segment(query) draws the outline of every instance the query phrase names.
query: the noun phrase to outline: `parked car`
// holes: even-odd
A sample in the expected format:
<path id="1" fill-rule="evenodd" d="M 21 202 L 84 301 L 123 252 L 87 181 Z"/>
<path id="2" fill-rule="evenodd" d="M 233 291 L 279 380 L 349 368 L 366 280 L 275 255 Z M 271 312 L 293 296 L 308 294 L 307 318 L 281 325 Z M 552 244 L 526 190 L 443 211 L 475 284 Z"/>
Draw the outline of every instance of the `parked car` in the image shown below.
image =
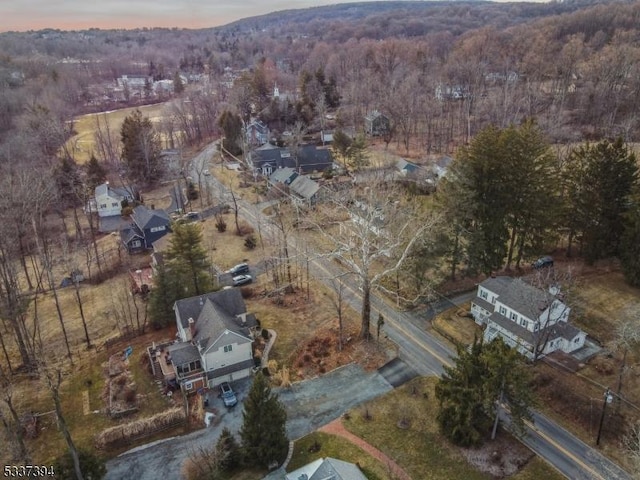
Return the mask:
<path id="1" fill-rule="evenodd" d="M 249 273 L 249 265 L 246 263 L 243 263 L 236 265 L 229 270 L 229 274 L 230 273 L 234 276 L 245 273 Z"/>
<path id="2" fill-rule="evenodd" d="M 228 382 L 224 382 L 220 385 L 221 397 L 225 406 L 230 408 L 237 404 L 237 398 L 231 387 Z"/>
<path id="3" fill-rule="evenodd" d="M 534 262 L 531 264 L 532 268 L 537 269 L 539 269 L 547 267 L 552 267 L 554 264 L 553 258 L 549 256 L 545 256 L 538 259 Z"/>
<path id="4" fill-rule="evenodd" d="M 237 275 L 232 278 L 234 287 L 235 286 L 239 286 L 251 283 L 253 279 L 252 278 L 251 276 L 246 274 L 241 274 L 243 275 Z"/>

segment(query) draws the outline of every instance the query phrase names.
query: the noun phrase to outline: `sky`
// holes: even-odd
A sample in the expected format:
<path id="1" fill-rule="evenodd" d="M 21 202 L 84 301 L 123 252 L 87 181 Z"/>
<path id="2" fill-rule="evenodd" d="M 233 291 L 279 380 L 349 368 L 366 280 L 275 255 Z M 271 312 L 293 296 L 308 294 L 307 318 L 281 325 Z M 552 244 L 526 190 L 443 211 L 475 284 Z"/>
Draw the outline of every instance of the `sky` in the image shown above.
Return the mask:
<path id="1" fill-rule="evenodd" d="M 322 5 L 349 2 L 312 0 L 0 0 L 0 32 L 36 30 L 47 28 L 66 30 L 80 30 L 94 27 L 104 29 L 127 29 L 147 27 L 205 28 L 228 24 L 236 20 L 286 9 L 305 8 Z"/>

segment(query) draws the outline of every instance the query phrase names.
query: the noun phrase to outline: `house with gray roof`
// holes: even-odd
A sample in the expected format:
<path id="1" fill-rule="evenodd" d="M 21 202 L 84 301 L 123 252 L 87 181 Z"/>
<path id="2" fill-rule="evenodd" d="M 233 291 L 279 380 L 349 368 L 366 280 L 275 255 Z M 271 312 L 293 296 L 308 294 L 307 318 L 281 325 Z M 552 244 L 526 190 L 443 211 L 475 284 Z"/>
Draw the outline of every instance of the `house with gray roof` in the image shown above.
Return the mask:
<path id="1" fill-rule="evenodd" d="M 151 249 L 154 242 L 158 240 L 171 231 L 170 226 L 171 221 L 169 215 L 163 210 L 150 209 L 143 205 L 139 205 L 134 208 L 131 217 L 132 223 L 120 231 L 121 241 L 129 253 L 135 253 Z"/>
<path id="2" fill-rule="evenodd" d="M 124 201 L 131 202 L 135 199 L 135 193 L 133 188 L 115 187 L 110 186 L 108 182 L 96 186 L 94 193 L 94 197 L 89 201 L 86 209 L 92 213 L 97 212 L 99 217 L 120 216 L 122 209 L 122 205 Z"/>
<path id="3" fill-rule="evenodd" d="M 318 148 L 314 145 L 301 145 L 294 151 L 288 148 L 280 147 L 268 143 L 251 152 L 248 158 L 248 166 L 257 174 L 269 176 L 277 169 L 288 167 L 294 169 L 301 174 L 309 174 L 315 172 L 323 172 L 333 168 L 333 159 L 331 151 L 325 148 Z"/>
<path id="4" fill-rule="evenodd" d="M 329 457 L 318 459 L 290 473 L 286 474 L 285 480 L 367 480 L 367 478 L 355 464 Z"/>
<path id="5" fill-rule="evenodd" d="M 484 340 L 489 342 L 497 336 L 501 336 L 505 342 L 530 360 L 534 360 L 558 350 L 569 354 L 585 346 L 586 333 L 568 323 L 571 308 L 564 303 L 562 293 L 555 286 L 547 292 L 535 287 L 518 278 L 499 276 L 489 278 L 479 284 L 477 294 L 471 305 L 471 313 L 477 324 L 484 326 Z"/>
<path id="6" fill-rule="evenodd" d="M 269 177 L 268 182 L 270 186 L 280 189 L 282 191 L 298 204 L 310 206 L 317 202 L 320 189 L 320 185 L 306 176 L 298 174 L 293 168 L 286 167 L 275 170 Z"/>
<path id="7" fill-rule="evenodd" d="M 225 381 L 230 382 L 249 376 L 254 365 L 252 342 L 258 323 L 254 314 L 248 313 L 240 289 L 231 288 L 175 301 L 174 305 L 179 341 L 168 349 L 171 363 L 175 369 L 177 382 L 185 392 L 193 392 L 202 387 L 214 387 Z"/>

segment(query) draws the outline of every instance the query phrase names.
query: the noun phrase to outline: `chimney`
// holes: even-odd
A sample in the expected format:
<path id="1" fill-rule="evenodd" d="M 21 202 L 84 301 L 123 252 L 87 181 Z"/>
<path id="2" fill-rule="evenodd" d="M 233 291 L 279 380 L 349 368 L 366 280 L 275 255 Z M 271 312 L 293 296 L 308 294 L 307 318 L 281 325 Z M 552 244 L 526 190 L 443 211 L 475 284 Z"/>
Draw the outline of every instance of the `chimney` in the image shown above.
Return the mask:
<path id="1" fill-rule="evenodd" d="M 155 205 L 153 204 L 151 204 L 150 207 L 151 210 L 155 210 Z"/>
<path id="2" fill-rule="evenodd" d="M 201 307 L 204 305 L 204 300 L 202 296 L 199 299 L 199 303 Z"/>
<path id="3" fill-rule="evenodd" d="M 190 335 L 190 340 L 194 338 L 196 333 L 195 322 L 193 318 L 191 316 L 188 320 L 189 329 Z"/>
<path id="4" fill-rule="evenodd" d="M 236 316 L 237 318 L 243 326 L 246 325 L 246 318 L 247 312 L 239 314 Z"/>

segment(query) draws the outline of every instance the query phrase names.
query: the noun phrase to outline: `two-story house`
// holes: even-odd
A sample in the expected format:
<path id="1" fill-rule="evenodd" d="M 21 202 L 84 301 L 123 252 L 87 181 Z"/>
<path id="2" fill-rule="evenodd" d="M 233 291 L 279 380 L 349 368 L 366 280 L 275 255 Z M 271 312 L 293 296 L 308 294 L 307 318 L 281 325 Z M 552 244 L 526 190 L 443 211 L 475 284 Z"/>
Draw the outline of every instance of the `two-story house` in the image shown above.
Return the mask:
<path id="1" fill-rule="evenodd" d="M 135 197 L 134 193 L 132 189 L 111 187 L 108 182 L 95 187 L 94 198 L 89 200 L 88 210 L 93 213 L 97 212 L 99 217 L 120 216 L 122 209 L 122 204 L 125 200 L 129 202 L 134 201 Z"/>
<path id="2" fill-rule="evenodd" d="M 503 276 L 487 279 L 479 284 L 477 294 L 471 305 L 471 313 L 477 324 L 485 326 L 484 340 L 488 342 L 499 335 L 507 343 L 529 359 L 534 360 L 557 350 L 570 353 L 584 346 L 586 333 L 568 323 L 571 308 L 565 304 L 559 291 L 543 291 L 519 279 Z"/>
<path id="3" fill-rule="evenodd" d="M 380 112 L 375 110 L 370 113 L 364 118 L 365 124 L 365 133 L 370 136 L 380 136 L 384 135 L 390 131 L 390 121 L 388 117 Z"/>
<path id="4" fill-rule="evenodd" d="M 268 143 L 250 153 L 248 160 L 249 166 L 255 174 L 260 174 L 266 176 L 270 176 L 276 169 L 288 167 L 294 169 L 301 174 L 309 174 L 315 172 L 323 172 L 333 168 L 333 158 L 330 150 L 322 148 L 318 148 L 314 145 L 300 145 L 297 149 L 281 148 Z"/>
<path id="5" fill-rule="evenodd" d="M 171 221 L 169 215 L 163 210 L 150 209 L 143 205 L 139 205 L 134 208 L 131 216 L 132 223 L 120 231 L 121 240 L 129 254 L 151 249 L 154 242 L 158 240 L 171 231 L 170 226 Z"/>
<path id="6" fill-rule="evenodd" d="M 252 344 L 257 323 L 255 315 L 248 313 L 240 289 L 232 288 L 176 301 L 174 309 L 178 331 L 179 342 L 166 348 L 166 361 L 172 365 L 175 371 L 175 379 L 184 391 L 191 392 L 203 387 L 214 387 L 225 381 L 229 382 L 248 377 L 255 365 Z"/>
<path id="7" fill-rule="evenodd" d="M 313 205 L 318 201 L 320 186 L 318 183 L 303 175 L 299 175 L 293 168 L 286 167 L 278 169 L 269 177 L 268 182 L 270 187 L 279 189 L 289 196 L 292 201 L 300 205 L 305 205 L 309 206 Z"/>
<path id="8" fill-rule="evenodd" d="M 255 146 L 259 146 L 263 145 L 269 141 L 269 130 L 266 124 L 259 120 L 254 120 L 247 126 L 245 132 L 246 140 L 249 145 Z"/>

